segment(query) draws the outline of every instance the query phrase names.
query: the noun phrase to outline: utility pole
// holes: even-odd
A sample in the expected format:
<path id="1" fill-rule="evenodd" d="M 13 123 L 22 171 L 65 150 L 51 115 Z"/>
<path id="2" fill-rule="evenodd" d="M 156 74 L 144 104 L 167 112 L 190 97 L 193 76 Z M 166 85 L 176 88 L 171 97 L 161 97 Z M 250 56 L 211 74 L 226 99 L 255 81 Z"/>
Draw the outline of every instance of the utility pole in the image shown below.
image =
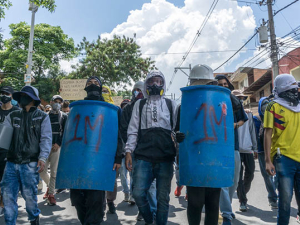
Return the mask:
<path id="1" fill-rule="evenodd" d="M 270 36 L 271 44 L 271 59 L 272 63 L 273 79 L 275 79 L 275 77 L 279 75 L 278 58 L 278 49 L 276 41 L 276 37 L 274 23 L 273 15 L 272 4 L 273 0 L 267 0 L 268 11 L 269 21 Z M 264 2 L 263 0 L 262 2 Z"/>
<path id="2" fill-rule="evenodd" d="M 32 11 L 31 23 L 31 27 L 29 43 L 28 56 L 26 67 L 27 69 L 26 73 L 24 77 L 24 81 L 27 86 L 31 85 L 31 80 L 32 62 L 33 46 L 34 30 L 35 18 L 35 14 L 38 10 L 38 6 L 37 6 L 33 3 L 29 3 L 29 10 Z"/>

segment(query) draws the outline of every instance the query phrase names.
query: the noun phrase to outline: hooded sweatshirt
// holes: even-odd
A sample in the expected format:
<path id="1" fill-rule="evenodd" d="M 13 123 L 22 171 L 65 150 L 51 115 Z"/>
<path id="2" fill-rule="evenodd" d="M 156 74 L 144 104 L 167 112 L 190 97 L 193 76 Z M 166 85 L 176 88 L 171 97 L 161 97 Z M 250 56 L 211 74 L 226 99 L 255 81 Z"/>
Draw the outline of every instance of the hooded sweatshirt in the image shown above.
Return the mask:
<path id="1" fill-rule="evenodd" d="M 103 93 L 102 91 L 102 95 L 104 99 L 104 101 L 109 103 L 114 104 L 114 101 L 111 96 L 112 96 L 110 88 L 108 86 L 104 86 L 104 84 L 102 87 L 107 89 L 109 92 L 110 93 Z"/>
<path id="2" fill-rule="evenodd" d="M 255 126 L 252 113 L 247 113 L 248 119 L 244 124 L 244 125 L 238 128 L 239 147 L 240 153 L 253 153 L 253 151 L 257 151 L 257 140 L 256 135 Z"/>
<path id="3" fill-rule="evenodd" d="M 154 95 L 148 96 L 147 91 L 147 83 L 150 78 L 156 76 L 160 76 L 164 82 L 163 90 L 166 90 L 166 84 L 164 76 L 160 71 L 152 71 L 147 76 L 144 86 L 144 90 L 146 99 L 146 103 L 142 109 L 142 110 L 140 119 L 140 104 L 141 100 L 139 100 L 135 103 L 127 133 L 128 137 L 125 149 L 126 152 L 134 152 L 136 158 L 142 160 L 150 162 L 157 162 L 174 161 L 176 150 L 171 134 L 176 122 L 176 105 L 175 101 L 171 100 L 172 108 L 173 127 L 171 127 L 170 117 L 171 117 L 164 94 L 162 96 L 158 95 Z"/>

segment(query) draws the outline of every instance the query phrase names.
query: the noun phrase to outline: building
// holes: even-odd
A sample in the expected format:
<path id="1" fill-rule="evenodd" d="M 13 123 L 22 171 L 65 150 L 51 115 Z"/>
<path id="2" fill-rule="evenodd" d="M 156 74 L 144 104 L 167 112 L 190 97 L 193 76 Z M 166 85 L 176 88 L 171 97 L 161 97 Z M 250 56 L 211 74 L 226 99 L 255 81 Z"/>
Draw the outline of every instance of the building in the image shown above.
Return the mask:
<path id="1" fill-rule="evenodd" d="M 279 67 L 279 73 L 282 74 L 286 73 L 291 74 L 294 76 L 297 81 L 300 81 L 300 47 L 298 48 L 297 48 L 288 53 L 281 58 L 278 63 Z"/>

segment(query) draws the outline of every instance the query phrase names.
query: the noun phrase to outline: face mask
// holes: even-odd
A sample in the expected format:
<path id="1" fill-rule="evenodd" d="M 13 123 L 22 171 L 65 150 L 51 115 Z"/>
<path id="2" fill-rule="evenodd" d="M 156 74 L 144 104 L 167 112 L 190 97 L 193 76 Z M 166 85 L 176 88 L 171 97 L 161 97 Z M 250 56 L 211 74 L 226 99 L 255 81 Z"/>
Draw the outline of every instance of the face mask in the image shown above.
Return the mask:
<path id="1" fill-rule="evenodd" d="M 61 104 L 59 103 L 56 103 L 52 104 L 52 110 L 56 112 L 60 111 L 61 107 Z"/>
<path id="2" fill-rule="evenodd" d="M 26 95 L 22 95 L 24 96 L 21 96 L 20 101 L 21 108 L 22 106 L 23 108 L 32 102 L 33 100 L 30 96 Z"/>
<path id="3" fill-rule="evenodd" d="M 14 106 L 18 106 L 18 102 L 16 100 L 12 99 L 11 102 L 12 105 Z"/>
<path id="4" fill-rule="evenodd" d="M 297 106 L 299 103 L 298 93 L 298 89 L 297 88 L 295 89 L 291 89 L 286 91 L 279 94 L 278 96 L 284 99 L 289 102 L 293 106 Z"/>
<path id="5" fill-rule="evenodd" d="M 1 95 L 0 94 L 1 98 L 1 102 L 4 104 L 5 104 L 11 101 L 12 100 L 11 96 Z"/>
<path id="6" fill-rule="evenodd" d="M 156 85 L 148 86 L 147 87 L 147 91 L 148 95 L 158 95 L 162 96 L 164 92 L 163 88 L 162 86 L 158 86 L 155 84 Z"/>
<path id="7" fill-rule="evenodd" d="M 88 98 L 92 100 L 99 100 L 99 99 L 101 95 L 101 87 L 98 86 L 94 84 L 92 84 L 88 86 L 84 89 L 87 93 Z"/>
<path id="8" fill-rule="evenodd" d="M 136 98 L 140 92 L 138 91 L 134 91 L 133 93 Z"/>

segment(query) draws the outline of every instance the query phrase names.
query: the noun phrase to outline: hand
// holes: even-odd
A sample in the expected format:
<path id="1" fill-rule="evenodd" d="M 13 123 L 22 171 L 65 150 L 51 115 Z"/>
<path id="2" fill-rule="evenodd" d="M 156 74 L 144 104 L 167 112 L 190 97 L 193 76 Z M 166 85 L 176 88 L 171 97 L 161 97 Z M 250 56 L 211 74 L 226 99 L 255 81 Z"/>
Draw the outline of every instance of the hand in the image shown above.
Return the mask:
<path id="1" fill-rule="evenodd" d="M 266 170 L 269 175 L 274 176 L 276 173 L 275 168 L 272 162 L 266 162 Z"/>
<path id="2" fill-rule="evenodd" d="M 114 163 L 113 170 L 114 170 L 118 171 L 121 166 L 121 164 Z"/>
<path id="3" fill-rule="evenodd" d="M 176 139 L 178 143 L 179 143 L 183 142 L 185 138 L 185 134 L 181 132 L 177 131 L 176 134 Z"/>
<path id="4" fill-rule="evenodd" d="M 132 160 L 131 153 L 127 152 L 125 158 L 125 164 L 128 171 L 131 172 L 132 170 Z"/>
<path id="5" fill-rule="evenodd" d="M 39 159 L 37 166 L 38 167 L 39 167 L 38 173 L 40 173 L 44 171 L 45 167 L 45 162 L 40 160 Z"/>
<path id="6" fill-rule="evenodd" d="M 60 147 L 59 145 L 55 143 L 56 144 L 52 145 L 52 149 L 50 149 L 54 152 L 57 152 Z"/>
<path id="7" fill-rule="evenodd" d="M 258 159 L 258 152 L 254 151 L 253 156 L 254 154 L 254 158 L 255 160 Z"/>

